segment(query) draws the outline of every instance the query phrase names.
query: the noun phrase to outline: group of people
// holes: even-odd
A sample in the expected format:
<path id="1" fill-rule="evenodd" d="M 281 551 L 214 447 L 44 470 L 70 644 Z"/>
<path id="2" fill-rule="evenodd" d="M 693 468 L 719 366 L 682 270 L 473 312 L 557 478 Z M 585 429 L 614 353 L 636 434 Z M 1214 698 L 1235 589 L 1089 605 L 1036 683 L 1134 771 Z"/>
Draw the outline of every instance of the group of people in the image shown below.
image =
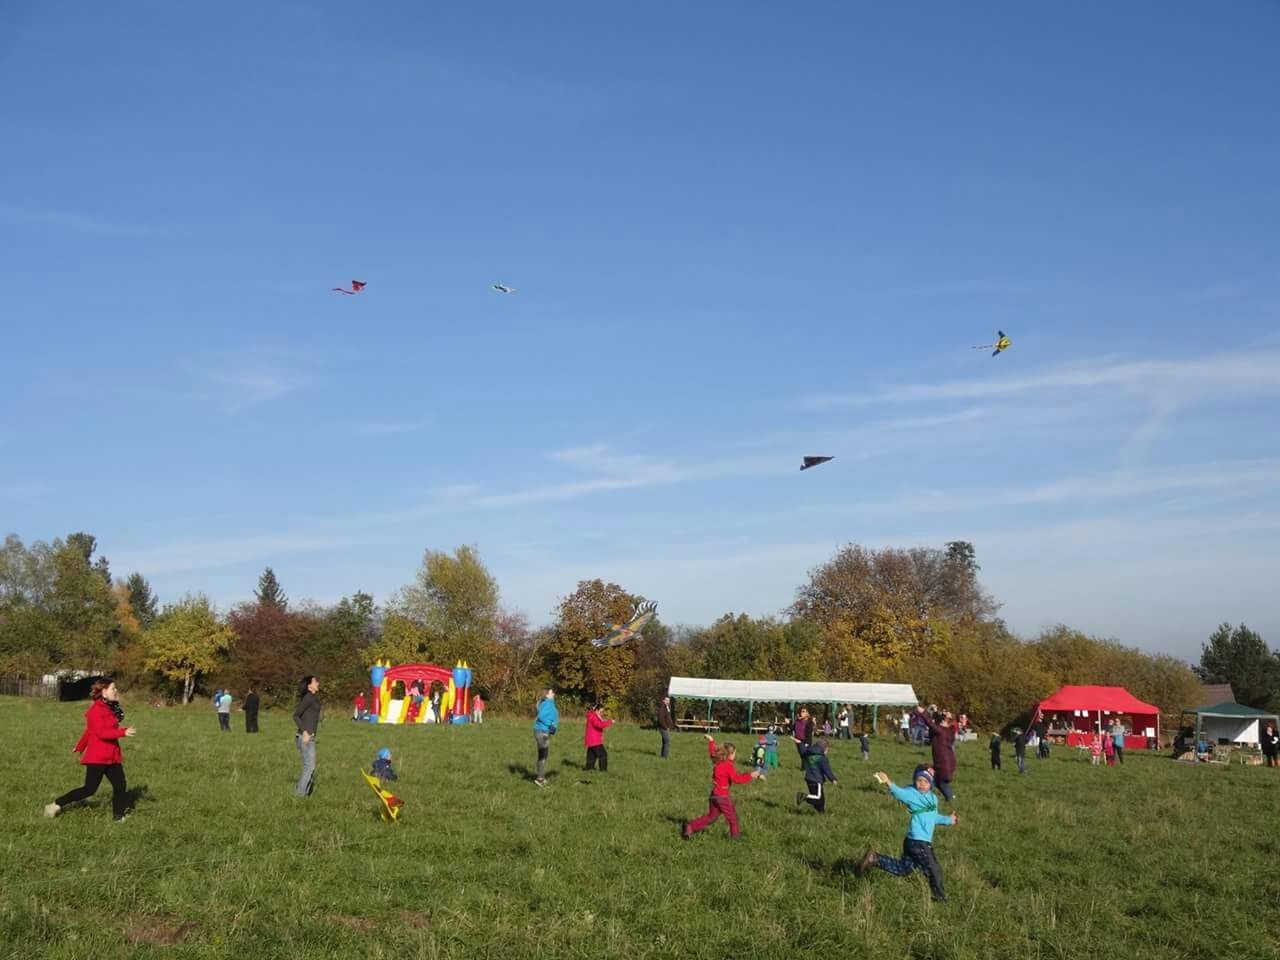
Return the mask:
<path id="1" fill-rule="evenodd" d="M 405 714 L 405 721 L 413 724 L 425 709 L 426 714 L 423 723 L 442 723 L 442 693 L 438 688 L 428 695 L 422 680 L 414 681 L 407 692 L 410 701 Z M 353 712 L 352 719 L 356 721 L 368 720 L 368 702 L 364 690 L 358 690 L 352 700 Z M 486 704 L 478 692 L 472 699 L 470 715 L 471 723 L 482 723 Z"/>
<path id="2" fill-rule="evenodd" d="M 217 716 L 220 732 L 231 732 L 230 717 L 233 700 L 232 691 L 218 688 L 211 699 Z M 250 686 L 240 707 L 245 717 L 245 733 L 259 733 L 258 719 L 260 704 L 260 698 L 254 689 Z"/>

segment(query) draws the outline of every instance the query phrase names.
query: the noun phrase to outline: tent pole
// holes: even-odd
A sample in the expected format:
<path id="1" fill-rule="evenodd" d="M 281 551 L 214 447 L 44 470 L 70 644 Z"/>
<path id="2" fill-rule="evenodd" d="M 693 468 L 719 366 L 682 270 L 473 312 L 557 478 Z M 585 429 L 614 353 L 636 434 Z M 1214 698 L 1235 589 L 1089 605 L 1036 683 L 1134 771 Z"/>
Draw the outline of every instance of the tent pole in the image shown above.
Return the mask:
<path id="1" fill-rule="evenodd" d="M 872 705 L 872 734 L 878 734 L 878 705 Z"/>
<path id="2" fill-rule="evenodd" d="M 708 698 L 708 713 L 707 717 L 709 723 L 712 720 L 713 700 L 714 699 Z"/>
<path id="3" fill-rule="evenodd" d="M 753 724 L 753 712 L 754 702 L 749 700 L 748 715 L 748 733 L 752 732 Z"/>

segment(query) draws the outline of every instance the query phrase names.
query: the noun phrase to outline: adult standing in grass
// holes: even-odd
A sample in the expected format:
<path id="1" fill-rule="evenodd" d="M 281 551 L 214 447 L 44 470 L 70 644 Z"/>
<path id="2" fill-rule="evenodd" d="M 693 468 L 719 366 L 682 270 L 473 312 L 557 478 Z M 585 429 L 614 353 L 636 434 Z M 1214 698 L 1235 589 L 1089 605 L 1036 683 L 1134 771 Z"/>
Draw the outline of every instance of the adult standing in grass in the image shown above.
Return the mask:
<path id="1" fill-rule="evenodd" d="M 91 705 L 85 714 L 86 728 L 73 750 L 81 755 L 80 763 L 85 767 L 85 784 L 61 796 L 44 808 L 45 816 L 54 817 L 68 804 L 86 799 L 94 795 L 105 777 L 113 787 L 112 804 L 114 821 L 121 822 L 127 817 L 127 788 L 119 739 L 135 736 L 135 727 L 122 727 L 124 713 L 120 706 L 115 681 L 109 678 L 100 678 L 93 682 L 91 689 Z"/>
<path id="2" fill-rule="evenodd" d="M 930 742 L 935 776 L 935 785 L 944 798 L 950 803 L 955 799 L 950 785 L 954 778 L 956 766 L 955 738 L 956 732 L 950 711 L 943 711 L 940 720 L 935 720 L 934 716 L 922 712 L 925 722 L 931 734 Z"/>
<path id="3" fill-rule="evenodd" d="M 1123 757 L 1125 729 L 1119 718 L 1115 718 L 1111 727 L 1111 734 L 1113 741 L 1115 755 L 1118 762 L 1123 765 Z"/>
<path id="4" fill-rule="evenodd" d="M 559 716 L 555 701 L 555 691 L 548 687 L 543 693 L 539 703 L 533 728 L 537 753 L 535 784 L 546 787 L 545 771 L 549 750 L 550 739 L 557 731 Z"/>
<path id="5" fill-rule="evenodd" d="M 805 769 L 805 755 L 807 747 L 813 744 L 814 730 L 814 723 L 807 708 L 801 707 L 799 717 L 793 724 L 792 735 L 793 739 L 796 743 L 801 769 Z"/>
<path id="6" fill-rule="evenodd" d="M 231 732 L 230 721 L 231 704 L 233 699 L 230 690 L 224 690 L 218 700 L 217 707 L 217 711 L 219 727 L 220 731 Z"/>
<path id="7" fill-rule="evenodd" d="M 314 791 L 316 763 L 316 737 L 323 707 L 318 696 L 320 685 L 319 677 L 308 675 L 302 679 L 299 690 L 299 699 L 293 715 L 296 730 L 295 743 L 301 759 L 301 772 L 295 788 L 295 795 L 308 796 Z"/>
<path id="8" fill-rule="evenodd" d="M 656 716 L 656 723 L 661 736 L 661 744 L 660 757 L 664 759 L 668 757 L 671 732 L 675 726 L 670 697 L 664 696 L 658 706 Z"/>
<path id="9" fill-rule="evenodd" d="M 604 732 L 615 721 L 603 718 L 603 705 L 597 701 L 587 713 L 584 740 L 586 750 L 585 771 L 593 771 L 598 761 L 601 773 L 607 772 L 608 760 L 607 750 L 604 745 Z"/>
<path id="10" fill-rule="evenodd" d="M 1271 767 L 1280 766 L 1280 736 L 1277 732 L 1276 725 L 1270 721 L 1266 726 L 1261 739 L 1261 747 L 1265 758 L 1266 766 Z"/>
<path id="11" fill-rule="evenodd" d="M 254 688 L 250 685 L 241 708 L 245 716 L 245 727 L 246 733 L 259 733 L 258 719 L 260 699 Z"/>

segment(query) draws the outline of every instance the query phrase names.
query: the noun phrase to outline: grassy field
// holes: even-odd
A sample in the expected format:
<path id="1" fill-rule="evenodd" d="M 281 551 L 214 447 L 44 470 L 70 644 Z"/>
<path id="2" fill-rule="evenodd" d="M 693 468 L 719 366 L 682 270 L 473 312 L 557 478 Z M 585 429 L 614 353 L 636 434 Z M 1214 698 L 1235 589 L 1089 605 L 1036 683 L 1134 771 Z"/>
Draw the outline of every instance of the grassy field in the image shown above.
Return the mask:
<path id="1" fill-rule="evenodd" d="M 105 956 L 375 958 L 669 957 L 692 958 L 825 956 L 902 958 L 1276 958 L 1280 950 L 1280 770 L 1196 768 L 1133 753 L 1122 768 L 1097 769 L 1062 748 L 1019 778 L 1007 749 L 1003 775 L 990 772 L 983 744 L 961 744 L 955 808 L 962 822 L 935 835 L 950 901 L 934 905 L 922 877 L 857 879 L 845 866 L 868 843 L 897 852 L 907 817 L 869 775 L 881 766 L 902 783 L 925 751 L 875 739 L 872 765 L 860 762 L 855 743 L 835 746 L 832 763 L 839 777 L 824 818 L 793 804 L 800 780 L 793 752 L 783 751 L 784 770 L 763 783 L 735 788 L 746 842 L 729 843 L 723 822 L 687 843 L 678 838 L 679 821 L 705 811 L 710 769 L 701 738 L 677 735 L 670 761 L 658 760 L 656 733 L 623 724 L 609 732 L 611 772 L 585 776 L 580 721 L 566 721 L 552 745 L 550 787 L 541 790 L 526 778 L 534 753 L 529 722 L 494 718 L 479 728 L 381 728 L 353 724 L 330 713 L 319 738 L 319 787 L 309 800 L 290 796 L 298 764 L 287 714 L 264 713 L 261 734 L 220 734 L 209 706 L 165 710 L 124 703 L 140 733 L 124 745 L 130 786 L 141 793 L 130 819 L 112 823 L 106 783 L 93 801 L 48 821 L 40 808 L 82 776 L 70 748 L 79 734 L 84 706 L 0 698 L 3 729 L 0 866 L 0 957 Z M 374 817 L 374 798 L 355 772 L 384 744 L 393 748 L 407 806 L 402 823 L 388 826 Z"/>

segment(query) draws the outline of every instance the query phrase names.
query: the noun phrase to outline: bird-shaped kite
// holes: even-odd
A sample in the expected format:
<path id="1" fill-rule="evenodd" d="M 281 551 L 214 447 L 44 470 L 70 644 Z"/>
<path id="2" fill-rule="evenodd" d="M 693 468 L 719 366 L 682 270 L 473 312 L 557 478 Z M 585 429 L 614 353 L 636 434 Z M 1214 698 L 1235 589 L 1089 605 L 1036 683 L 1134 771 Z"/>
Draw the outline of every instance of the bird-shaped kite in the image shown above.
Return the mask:
<path id="1" fill-rule="evenodd" d="M 1003 331 L 997 330 L 998 338 L 996 342 L 992 344 L 974 346 L 973 349 L 990 349 L 994 347 L 992 357 L 996 356 L 1011 346 L 1011 340 Z"/>
<path id="2" fill-rule="evenodd" d="M 625 624 L 612 624 L 604 636 L 594 639 L 590 642 L 598 648 L 615 647 L 637 639 L 642 639 L 641 630 L 656 616 L 656 601 L 637 605 L 629 622 Z"/>
<path id="3" fill-rule="evenodd" d="M 492 284 L 492 288 L 496 291 L 505 294 L 511 294 L 515 292 L 515 289 L 500 283 Z"/>
<path id="4" fill-rule="evenodd" d="M 361 769 L 360 772 L 365 781 L 378 797 L 381 804 L 379 815 L 384 822 L 397 822 L 400 812 L 404 805 L 402 800 L 383 787 L 379 779 Z"/>
<path id="5" fill-rule="evenodd" d="M 802 463 L 800 470 L 803 471 L 812 468 L 834 459 L 834 456 L 803 456 Z"/>
<path id="6" fill-rule="evenodd" d="M 362 291 L 367 284 L 363 281 L 355 280 L 351 280 L 351 290 L 339 287 L 332 288 L 333 292 L 338 292 L 344 295 L 355 295 Z"/>

